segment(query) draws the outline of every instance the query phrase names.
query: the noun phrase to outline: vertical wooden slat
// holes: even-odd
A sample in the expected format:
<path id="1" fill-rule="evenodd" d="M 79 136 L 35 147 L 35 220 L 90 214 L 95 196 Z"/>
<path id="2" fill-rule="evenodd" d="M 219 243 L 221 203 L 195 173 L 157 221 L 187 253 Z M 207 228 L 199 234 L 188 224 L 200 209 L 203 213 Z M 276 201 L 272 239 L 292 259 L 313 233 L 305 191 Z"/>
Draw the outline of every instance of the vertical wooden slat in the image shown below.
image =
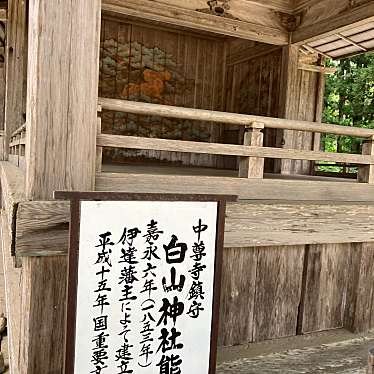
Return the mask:
<path id="1" fill-rule="evenodd" d="M 8 0 L 8 16 L 7 29 L 6 52 L 5 56 L 6 64 L 6 82 L 9 82 L 6 86 L 5 103 L 5 126 L 6 138 L 5 151 L 7 155 L 9 151 L 9 143 L 10 135 L 18 128 L 24 124 L 26 107 L 24 106 L 26 93 L 25 89 L 26 73 L 27 47 L 27 21 L 26 16 L 27 12 L 27 8 L 26 0 Z"/>
<path id="2" fill-rule="evenodd" d="M 304 297 L 302 309 L 302 325 L 301 332 L 304 333 L 338 328 L 343 326 L 343 318 L 345 303 L 345 297 L 349 272 L 348 267 L 348 261 L 351 249 L 351 244 L 322 244 L 320 245 L 310 245 L 307 254 L 308 258 L 306 258 L 307 264 Z"/>
<path id="3" fill-rule="evenodd" d="M 225 248 L 223 259 L 223 269 L 221 293 L 220 323 L 219 334 L 219 345 L 225 346 L 245 344 L 253 341 L 253 320 L 255 303 L 257 264 L 258 248 Z"/>
<path id="4" fill-rule="evenodd" d="M 352 245 L 351 254 L 349 258 L 349 267 L 346 303 L 344 314 L 344 327 L 354 332 L 364 332 L 368 331 L 374 327 L 374 305 L 373 301 L 374 295 L 374 247 L 373 243 L 358 243 Z"/>
<path id="5" fill-rule="evenodd" d="M 256 289 L 254 319 L 254 341 L 259 341 L 281 337 L 292 336 L 296 334 L 298 311 L 300 300 L 303 269 L 304 251 L 304 246 L 289 246 L 285 247 L 268 247 L 259 249 L 257 268 Z"/>

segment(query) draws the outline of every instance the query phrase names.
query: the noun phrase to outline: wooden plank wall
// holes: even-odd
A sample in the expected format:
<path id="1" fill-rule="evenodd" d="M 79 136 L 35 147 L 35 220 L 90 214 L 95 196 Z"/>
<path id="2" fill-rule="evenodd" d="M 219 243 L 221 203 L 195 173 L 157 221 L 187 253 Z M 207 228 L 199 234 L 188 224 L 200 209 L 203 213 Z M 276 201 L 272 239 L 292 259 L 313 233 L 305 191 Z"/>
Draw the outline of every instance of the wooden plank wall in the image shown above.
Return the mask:
<path id="1" fill-rule="evenodd" d="M 224 99 L 225 43 L 223 37 L 214 38 L 146 25 L 104 19 L 102 23 L 99 96 L 105 97 L 214 110 L 224 110 Z M 186 140 L 213 142 L 219 139 L 219 128 L 208 123 L 185 121 L 154 117 L 147 117 L 128 114 L 104 111 L 102 115 L 102 131 L 106 133 Z M 104 152 L 104 160 L 119 161 L 143 158 L 181 163 L 187 165 L 216 166 L 218 157 L 210 155 L 203 155 L 150 151 L 107 149 Z"/>
<path id="2" fill-rule="evenodd" d="M 227 70 L 227 94 L 226 111 L 230 112 L 275 117 L 279 117 L 279 97 L 281 73 L 282 53 L 282 49 L 274 50 L 256 57 L 252 55 L 252 50 L 248 48 L 248 52 L 247 58 L 229 66 Z M 275 146 L 276 142 L 276 130 L 272 129 L 265 129 L 264 142 L 264 146 Z M 234 130 L 231 125 L 230 130 L 226 128 L 226 135 L 231 139 L 235 139 L 237 143 L 242 144 L 243 133 L 238 130 Z M 267 172 L 273 171 L 275 163 L 271 160 L 266 160 L 265 167 Z"/>
<path id="3" fill-rule="evenodd" d="M 0 20 L 0 130 L 4 130 L 5 108 L 5 88 L 6 90 L 5 81 L 5 55 L 6 33 L 6 26 L 4 22 Z"/>
<path id="4" fill-rule="evenodd" d="M 281 99 L 286 83 L 283 76 L 282 66 L 286 59 L 281 49 L 268 48 L 269 52 L 264 48 L 261 54 L 256 56 L 256 51 L 260 48 L 255 46 L 246 50 L 247 58 L 242 58 L 238 63 L 234 63 L 228 66 L 227 77 L 227 99 L 226 110 L 231 112 L 276 117 L 285 117 L 284 104 Z M 319 94 L 321 73 L 302 70 L 296 68 L 294 78 L 289 91 L 284 93 L 290 97 L 290 107 L 287 111 L 286 118 L 321 122 L 321 102 L 323 95 Z M 265 129 L 264 146 L 281 146 L 285 148 L 308 150 L 319 150 L 319 144 L 315 144 L 316 136 L 309 132 L 297 131 L 282 131 L 270 129 Z M 282 160 L 282 173 L 289 174 L 303 174 L 307 175 L 311 173 L 311 161 Z M 266 160 L 265 168 L 267 172 L 279 172 L 279 164 L 271 160 Z M 238 134 L 239 143 L 243 134 Z"/>
<path id="5" fill-rule="evenodd" d="M 374 328 L 374 306 L 372 301 L 374 296 L 374 243 L 355 243 L 353 244 L 337 244 L 273 247 L 225 248 L 224 257 L 219 342 L 220 346 L 230 346 L 307 333 L 344 327 L 354 331 L 364 332 Z"/>

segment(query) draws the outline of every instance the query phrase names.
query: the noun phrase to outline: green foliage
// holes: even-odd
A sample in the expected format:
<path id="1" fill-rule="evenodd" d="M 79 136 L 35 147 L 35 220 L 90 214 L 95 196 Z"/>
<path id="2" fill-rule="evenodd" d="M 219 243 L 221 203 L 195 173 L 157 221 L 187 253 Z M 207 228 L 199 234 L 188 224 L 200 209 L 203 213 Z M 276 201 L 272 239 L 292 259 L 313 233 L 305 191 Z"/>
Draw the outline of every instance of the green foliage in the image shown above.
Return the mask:
<path id="1" fill-rule="evenodd" d="M 327 77 L 324 103 L 323 122 L 341 125 L 368 128 L 374 128 L 374 53 L 368 53 L 338 61 L 328 61 L 327 65 L 331 67 L 336 67 L 336 73 Z M 328 152 L 357 153 L 361 152 L 362 139 L 326 134 L 322 136 L 322 146 L 324 150 Z M 335 165 L 319 167 L 319 170 L 335 172 L 342 171 L 343 168 Z M 357 170 L 352 167 L 352 171 Z"/>
<path id="2" fill-rule="evenodd" d="M 337 124 L 347 126 L 374 128 L 374 53 L 369 53 L 338 61 L 328 61 L 328 65 L 336 67 L 337 70 L 335 74 L 328 76 L 326 84 L 324 112 L 323 115 L 323 121 L 327 123 Z M 341 136 L 337 136 L 327 135 L 323 137 L 323 146 L 326 151 L 334 152 L 359 153 L 362 140 Z"/>

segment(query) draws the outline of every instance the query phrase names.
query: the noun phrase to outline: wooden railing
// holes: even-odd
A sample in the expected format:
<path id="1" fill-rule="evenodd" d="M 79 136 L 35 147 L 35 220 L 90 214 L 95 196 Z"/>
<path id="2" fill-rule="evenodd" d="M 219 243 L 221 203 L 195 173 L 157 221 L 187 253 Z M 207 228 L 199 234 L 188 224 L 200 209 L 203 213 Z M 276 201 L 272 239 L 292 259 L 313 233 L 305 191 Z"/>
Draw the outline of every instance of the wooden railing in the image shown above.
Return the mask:
<path id="1" fill-rule="evenodd" d="M 101 155 L 102 147 L 113 147 L 118 148 L 181 152 L 236 156 L 240 157 L 239 170 L 239 176 L 247 178 L 262 178 L 264 170 L 264 158 L 300 160 L 319 161 L 329 161 L 356 164 L 360 165 L 358 176 L 359 182 L 374 183 L 374 130 L 319 123 L 231 113 L 204 110 L 160 105 L 113 99 L 99 98 L 100 109 L 143 115 L 147 115 L 209 122 L 228 125 L 243 126 L 245 130 L 244 141 L 243 145 L 236 145 L 150 138 L 101 134 L 100 119 L 99 122 L 97 141 L 98 151 Z M 303 150 L 263 147 L 263 136 L 262 132 L 263 128 L 268 128 L 303 131 L 341 135 L 364 138 L 368 140 L 363 146 L 362 155 Z"/>
<path id="2" fill-rule="evenodd" d="M 11 134 L 9 142 L 9 161 L 24 170 L 25 170 L 25 159 L 26 137 L 26 124 L 21 126 Z"/>

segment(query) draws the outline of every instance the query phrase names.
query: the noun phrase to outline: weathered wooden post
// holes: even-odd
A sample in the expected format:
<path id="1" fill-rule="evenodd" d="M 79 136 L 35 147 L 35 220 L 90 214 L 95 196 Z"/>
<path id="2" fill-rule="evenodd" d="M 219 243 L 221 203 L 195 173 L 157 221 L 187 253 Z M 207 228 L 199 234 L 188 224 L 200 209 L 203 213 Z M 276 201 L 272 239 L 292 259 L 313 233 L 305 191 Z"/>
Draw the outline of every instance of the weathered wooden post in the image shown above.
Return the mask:
<path id="1" fill-rule="evenodd" d="M 102 163 L 103 147 L 97 146 L 96 149 L 96 172 L 101 172 L 102 170 Z M 98 105 L 98 111 L 97 109 L 98 114 L 97 121 L 97 136 L 101 135 L 102 129 L 102 121 L 100 116 L 98 115 L 102 113 L 102 109 L 101 105 Z"/>
<path id="2" fill-rule="evenodd" d="M 374 348 L 370 348 L 372 349 L 369 349 L 368 358 L 368 363 L 367 374 L 374 374 Z"/>
<path id="3" fill-rule="evenodd" d="M 93 190 L 95 181 L 96 133 L 98 84 L 101 0 L 80 0 L 70 1 L 48 0 L 29 0 L 29 38 L 28 61 L 27 101 L 26 196 L 27 200 L 52 200 L 54 190 Z M 25 294 L 23 298 L 22 327 L 23 334 L 20 352 L 20 366 L 18 374 L 63 373 L 64 360 L 65 320 L 67 263 L 67 256 L 27 257 L 22 259 L 23 287 Z M 52 234 L 50 240 L 54 240 Z"/>
<path id="4" fill-rule="evenodd" d="M 371 165 L 365 165 L 359 166 L 357 179 L 358 177 L 358 182 L 363 183 L 374 183 L 374 164 L 369 164 Z M 367 155 L 374 156 L 374 136 L 373 136 L 369 139 L 364 141 L 364 142 L 362 146 L 362 153 L 363 155 Z"/>
<path id="5" fill-rule="evenodd" d="M 257 178 L 262 179 L 264 171 L 264 158 L 256 157 L 240 157 L 239 164 L 239 178 Z M 254 122 L 245 127 L 244 140 L 243 144 L 248 146 L 252 146 L 263 147 L 263 135 L 264 123 Z"/>

